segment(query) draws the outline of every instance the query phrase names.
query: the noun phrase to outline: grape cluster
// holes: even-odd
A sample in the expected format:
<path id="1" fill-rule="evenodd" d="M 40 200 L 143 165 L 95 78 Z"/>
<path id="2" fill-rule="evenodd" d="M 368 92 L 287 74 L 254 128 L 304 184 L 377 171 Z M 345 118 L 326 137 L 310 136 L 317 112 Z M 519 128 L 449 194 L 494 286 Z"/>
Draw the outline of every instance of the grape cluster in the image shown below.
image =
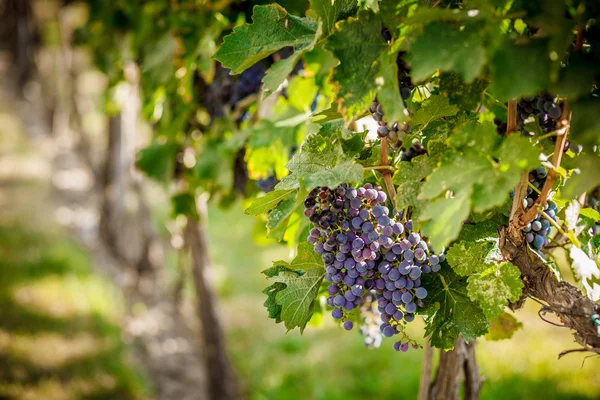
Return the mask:
<path id="1" fill-rule="evenodd" d="M 388 139 L 388 141 L 392 144 L 400 143 L 401 145 L 407 131 L 411 129 L 410 125 L 405 122 L 401 124 L 396 122 L 390 125 L 385 121 L 382 106 L 377 100 L 374 100 L 370 106 L 369 110 L 374 120 L 378 122 L 378 126 L 377 133 L 379 137 Z"/>
<path id="2" fill-rule="evenodd" d="M 427 154 L 427 151 L 423 145 L 419 142 L 414 142 L 411 146 L 407 151 L 403 151 L 401 155 L 401 161 L 407 161 L 409 162 L 414 158 L 420 155 Z"/>
<path id="3" fill-rule="evenodd" d="M 417 308 L 423 305 L 422 301 L 427 295 L 427 289 L 421 286 L 420 275 L 439 271 L 444 256 L 431 255 L 428 246 L 418 233 L 412 231 L 412 220 L 404 224 L 394 220 L 386 206 L 387 194 L 368 183 L 357 189 L 343 185 L 334 189 L 316 187 L 305 199 L 305 213 L 314 225 L 307 240 L 314 245 L 315 252 L 321 255 L 326 271 L 325 278 L 329 283 L 327 304 L 333 308 L 332 315 L 335 319 L 344 321 L 344 328 L 350 330 L 354 326 L 350 318 L 350 312 L 364 303 L 369 296 L 374 296 L 381 321 L 380 332 L 387 338 L 403 332 L 405 340 L 404 324 L 413 320 Z M 407 351 L 408 340 L 395 342 L 394 348 L 399 351 Z"/>
<path id="4" fill-rule="evenodd" d="M 548 94 L 541 94 L 534 97 L 524 97 L 517 102 L 517 120 L 518 126 L 523 135 L 530 136 L 531 134 L 524 127 L 527 119 L 533 114 L 536 118 L 543 132 L 546 133 L 554 131 L 557 129 L 557 124 L 562 114 L 562 105 L 557 104 L 554 98 Z"/>
<path id="5" fill-rule="evenodd" d="M 532 221 L 523 229 L 523 233 L 529 245 L 534 249 L 539 251 L 548 244 L 548 235 L 550 232 L 550 222 L 543 214 L 538 213 Z M 529 172 L 529 182 L 525 199 L 523 199 L 523 207 L 527 209 L 533 206 L 537 199 L 547 177 L 547 171 L 543 166 Z M 548 201 L 542 208 L 547 216 L 554 220 L 557 212 L 557 207 L 554 202 Z"/>
<path id="6" fill-rule="evenodd" d="M 230 104 L 234 105 L 245 98 L 256 93 L 261 89 L 262 81 L 266 71 L 266 67 L 261 63 L 257 63 L 252 66 L 241 73 L 237 81 L 234 86 L 232 95 L 230 99 Z"/>
<path id="7" fill-rule="evenodd" d="M 533 248 L 538 251 L 548 245 L 548 235 L 550 231 L 550 221 L 542 214 L 538 213 L 534 219 L 523 230 L 527 243 Z M 543 207 L 545 214 L 554 220 L 557 212 L 557 207 L 555 203 L 549 200 Z"/>

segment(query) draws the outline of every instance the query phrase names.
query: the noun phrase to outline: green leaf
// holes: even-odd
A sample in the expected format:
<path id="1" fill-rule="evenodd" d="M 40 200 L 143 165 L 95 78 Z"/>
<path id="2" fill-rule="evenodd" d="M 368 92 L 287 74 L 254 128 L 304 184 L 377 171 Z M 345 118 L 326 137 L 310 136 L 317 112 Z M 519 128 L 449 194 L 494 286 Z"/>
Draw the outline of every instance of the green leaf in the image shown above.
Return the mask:
<path id="1" fill-rule="evenodd" d="M 422 34 L 417 37 L 411 47 L 411 51 L 413 56 L 410 62 L 411 68 L 411 75 L 414 81 L 419 82 L 434 74 L 438 69 L 444 71 L 453 71 L 459 74 L 468 83 L 472 82 L 481 72 L 486 62 L 486 57 L 482 42 L 481 30 L 468 27 L 461 30 L 445 22 L 434 22 L 427 25 Z"/>
<path id="2" fill-rule="evenodd" d="M 267 226 L 268 232 L 267 237 L 281 240 L 285 232 L 285 228 L 287 225 L 287 220 L 296 207 L 296 199 L 294 196 L 290 196 L 277 205 L 269 214 L 266 226 Z"/>
<path id="3" fill-rule="evenodd" d="M 307 18 L 302 18 L 290 15 L 280 6 L 276 4 L 262 6 L 255 6 L 253 10 L 252 24 L 246 24 L 235 29 L 233 33 L 225 37 L 223 44 L 213 57 L 236 74 L 240 73 L 260 60 L 281 49 L 289 46 L 293 47 L 295 52 L 300 52 L 313 46 L 317 38 L 318 26 L 317 22 Z M 278 71 L 280 76 L 282 71 Z"/>
<path id="4" fill-rule="evenodd" d="M 334 28 L 335 22 L 341 19 L 345 19 L 353 14 L 357 8 L 357 4 L 356 0 L 310 0 L 310 8 L 307 12 L 307 16 L 314 19 L 320 18 L 323 23 L 323 33 L 327 34 Z"/>
<path id="5" fill-rule="evenodd" d="M 470 191 L 471 186 L 476 183 L 483 183 L 482 178 L 485 175 L 489 175 L 489 171 L 493 168 L 489 160 L 479 156 L 470 155 L 463 157 L 458 156 L 446 161 L 436 170 L 429 176 L 423 188 L 422 194 L 426 198 L 431 199 L 443 192 L 450 190 L 457 192 L 464 191 Z"/>
<path id="6" fill-rule="evenodd" d="M 418 181 L 405 181 L 397 187 L 397 193 L 395 199 L 397 210 L 401 210 L 410 205 L 412 209 L 412 218 L 417 219 L 421 214 L 424 207 L 426 206 L 427 202 L 418 198 L 418 196 L 421 190 L 423 183 Z"/>
<path id="7" fill-rule="evenodd" d="M 337 164 L 335 167 L 308 174 L 295 174 L 302 178 L 307 189 L 309 190 L 319 186 L 324 186 L 334 188 L 345 182 L 350 183 L 355 183 L 363 181 L 363 168 L 361 165 L 349 160 Z"/>
<path id="8" fill-rule="evenodd" d="M 278 89 L 281 84 L 290 74 L 302 55 L 302 52 L 296 52 L 288 57 L 275 62 L 266 72 L 262 80 L 264 92 L 264 98 L 267 97 Z"/>
<path id="9" fill-rule="evenodd" d="M 263 290 L 262 293 L 267 295 L 267 299 L 263 305 L 267 308 L 269 318 L 275 319 L 276 323 L 282 322 L 281 315 L 282 306 L 277 303 L 276 299 L 277 293 L 278 293 L 286 288 L 285 284 L 280 282 L 276 282 Z M 262 272 L 269 278 L 276 276 L 282 272 L 287 272 L 299 276 L 303 275 L 303 271 L 294 270 L 289 268 L 289 264 L 284 261 L 275 261 L 272 267 Z"/>
<path id="10" fill-rule="evenodd" d="M 590 115 L 598 115 L 600 112 L 600 98 L 590 96 L 571 103 L 572 115 L 569 140 L 571 140 L 578 144 L 584 145 L 586 150 L 591 148 L 600 144 L 600 135 L 597 134 L 600 130 L 600 118 L 590 118 Z"/>
<path id="11" fill-rule="evenodd" d="M 470 191 L 463 191 L 454 195 L 454 198 L 440 198 L 431 202 L 423 211 L 420 217 L 421 221 L 426 221 L 423 226 L 422 230 L 424 235 L 430 238 L 431 247 L 439 251 L 457 237 L 461 229 L 464 220 L 468 217 L 470 209 Z"/>
<path id="12" fill-rule="evenodd" d="M 290 194 L 295 191 L 292 189 L 287 190 L 277 190 L 270 192 L 263 196 L 256 199 L 245 211 L 246 214 L 251 215 L 259 215 L 264 213 L 276 207 L 277 205 L 290 196 Z"/>
<path id="13" fill-rule="evenodd" d="M 500 101 L 506 101 L 514 97 L 521 97 L 525 95 L 534 95 L 547 86 L 549 78 L 551 64 L 546 40 L 534 40 L 527 44 L 521 44 L 515 45 L 511 40 L 507 40 L 493 55 L 490 63 L 492 91 L 493 95 Z"/>
<path id="14" fill-rule="evenodd" d="M 410 162 L 402 161 L 398 164 L 398 168 L 393 177 L 393 182 L 396 184 L 400 184 L 411 181 L 420 181 L 429 175 L 433 170 L 435 166 L 434 162 L 430 159 L 428 155 L 421 155 L 411 160 Z"/>
<path id="15" fill-rule="evenodd" d="M 426 125 L 433 121 L 443 117 L 452 116 L 458 112 L 458 108 L 454 105 L 451 105 L 447 96 L 443 95 L 438 95 L 436 96 L 432 96 L 424 101 L 420 109 L 415 112 L 411 120 L 413 125 Z"/>
<path id="16" fill-rule="evenodd" d="M 469 217 L 473 224 L 465 224 L 462 229 L 459 238 L 460 241 L 474 242 L 479 239 L 492 238 L 498 238 L 498 228 L 507 223 L 508 219 L 501 210 L 494 209 L 481 214 L 473 214 Z"/>
<path id="17" fill-rule="evenodd" d="M 516 319 L 513 315 L 506 312 L 503 312 L 490 321 L 490 327 L 488 332 L 485 336 L 486 339 L 494 341 L 497 340 L 507 339 L 511 338 L 518 329 L 522 328 L 523 324 Z"/>
<path id="18" fill-rule="evenodd" d="M 314 302 L 325 273 L 321 260 L 313 255 L 312 247 L 304 245 L 298 247 L 298 254 L 291 264 L 276 262 L 273 267 L 263 272 L 273 284 L 264 290 L 268 297 L 266 304 L 270 318 L 275 318 L 277 322 L 283 321 L 288 331 L 298 326 L 302 332 L 313 314 Z"/>
<path id="19" fill-rule="evenodd" d="M 595 154 L 581 154 L 575 160 L 575 165 L 579 171 L 572 174 L 561 192 L 563 198 L 577 198 L 581 193 L 589 191 L 600 184 L 600 157 Z"/>
<path id="20" fill-rule="evenodd" d="M 467 289 L 470 298 L 478 302 L 487 318 L 491 319 L 501 313 L 508 304 L 509 300 L 514 301 L 518 300 L 522 293 L 523 283 L 520 277 L 520 272 L 518 268 L 511 263 L 507 262 L 499 266 L 494 265 L 481 273 L 469 277 Z"/>
<path id="21" fill-rule="evenodd" d="M 375 79 L 378 89 L 378 93 L 377 97 L 379 102 L 382 106 L 387 121 L 400 122 L 409 119 L 405 113 L 404 102 L 400 94 L 400 90 L 398 82 L 397 52 L 387 53 L 384 51 L 379 59 L 379 65 L 380 73 Z"/>
<path id="22" fill-rule="evenodd" d="M 587 218 L 591 219 L 596 222 L 600 221 L 600 213 L 596 210 L 592 208 L 581 208 L 579 211 L 579 215 L 583 216 Z"/>
<path id="23" fill-rule="evenodd" d="M 299 269 L 306 270 L 319 266 L 323 265 L 321 257 L 314 251 L 313 245 L 305 241 L 304 241 L 299 244 L 298 248 L 298 252 L 296 256 L 290 264 L 291 267 Z"/>
<path id="24" fill-rule="evenodd" d="M 428 296 L 425 300 L 425 307 L 423 311 L 427 316 L 426 321 L 425 336 L 431 335 L 431 342 L 432 346 L 448 351 L 454 347 L 455 341 L 461 333 L 466 341 L 473 339 L 486 333 L 489 326 L 484 314 L 477 304 L 471 301 L 467 294 L 467 279 L 455 274 L 445 262 L 438 274 L 426 274 L 422 279 L 422 285 L 428 289 Z"/>
<path id="25" fill-rule="evenodd" d="M 300 153 L 295 154 L 286 166 L 290 170 L 290 175 L 286 176 L 276 187 L 276 189 L 291 189 L 300 187 L 302 182 L 306 189 L 310 190 L 318 186 L 335 187 L 342 183 L 355 183 L 362 182 L 363 178 L 363 167 L 351 160 L 346 158 L 341 149 L 341 146 L 326 146 L 323 150 L 315 149 L 305 145 Z"/>
<path id="26" fill-rule="evenodd" d="M 159 180 L 165 179 L 170 173 L 174 165 L 175 157 L 178 148 L 172 143 L 161 144 L 155 143 L 139 151 L 136 163 L 136 167 L 142 171 L 151 178 Z"/>
<path id="27" fill-rule="evenodd" d="M 456 73 L 451 72 L 449 73 L 445 73 L 440 76 L 440 91 L 448 95 L 450 103 L 456 105 L 463 110 L 475 110 L 478 105 L 482 102 L 482 97 L 485 90 L 487 88 L 488 82 L 483 79 L 476 79 L 472 84 L 468 84 Z"/>
<path id="28" fill-rule="evenodd" d="M 375 78 L 379 72 L 376 63 L 383 51 L 389 50 L 389 46 L 383 39 L 381 35 L 381 18 L 370 11 L 360 11 L 357 18 L 351 18 L 338 24 L 338 29 L 327 39 L 326 48 L 333 53 L 340 63 L 335 69 L 332 77 L 341 111 L 346 120 L 350 120 L 364 112 L 373 100 L 376 94 L 375 85 Z"/>
<path id="29" fill-rule="evenodd" d="M 471 242 L 460 241 L 452 246 L 447 252 L 446 257 L 448 262 L 456 273 L 462 276 L 466 276 L 481 272 L 489 268 L 489 262 L 494 259 L 502 260 L 502 256 L 496 242 L 487 241 Z"/>
<path id="30" fill-rule="evenodd" d="M 456 192 L 467 190 L 472 191 L 472 201 L 473 209 L 477 212 L 481 212 L 504 203 L 510 191 L 518 182 L 520 178 L 520 171 L 524 169 L 530 169 L 539 164 L 537 157 L 538 152 L 525 138 L 521 138 L 514 135 L 503 141 L 499 149 L 495 150 L 500 139 L 490 124 L 478 124 L 468 123 L 456 129 L 450 139 L 450 144 L 461 153 L 448 153 L 444 159 L 441 166 L 429 176 L 426 183 L 423 187 L 422 195 L 426 198 L 433 198 L 448 190 Z M 498 161 L 494 160 L 495 154 L 502 158 Z"/>
<path id="31" fill-rule="evenodd" d="M 164 83 L 171 79 L 174 71 L 174 63 L 173 65 L 175 46 L 175 40 L 172 34 L 170 32 L 163 35 L 160 40 L 157 41 L 152 45 L 142 63 L 141 70 L 146 74 L 150 80 L 158 84 Z"/>
<path id="32" fill-rule="evenodd" d="M 539 165 L 539 150 L 535 147 L 531 145 L 528 139 L 519 135 L 509 135 L 503 142 L 499 150 L 499 158 L 503 164 L 508 164 L 515 167 L 518 170 L 528 170 L 533 168 L 537 165 Z"/>
<path id="33" fill-rule="evenodd" d="M 184 215 L 188 216 L 197 217 L 197 211 L 196 207 L 195 196 L 191 193 L 180 193 L 175 195 L 171 198 L 171 202 L 173 207 L 173 216 Z"/>

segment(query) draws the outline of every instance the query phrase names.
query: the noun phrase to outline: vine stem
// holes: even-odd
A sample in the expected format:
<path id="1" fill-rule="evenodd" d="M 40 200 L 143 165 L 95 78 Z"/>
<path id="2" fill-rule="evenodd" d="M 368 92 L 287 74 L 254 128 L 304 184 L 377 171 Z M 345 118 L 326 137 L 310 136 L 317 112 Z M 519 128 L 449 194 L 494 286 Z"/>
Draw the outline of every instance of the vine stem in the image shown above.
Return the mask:
<path id="1" fill-rule="evenodd" d="M 585 29 L 585 25 L 580 25 L 578 28 L 575 44 L 575 51 L 579 51 L 581 50 L 583 46 Z"/>
<path id="2" fill-rule="evenodd" d="M 381 173 L 383 177 L 390 199 L 393 203 L 396 195 L 395 188 L 393 184 L 391 175 L 388 169 L 384 169 Z M 389 167 L 388 157 L 388 153 L 387 138 L 381 138 L 380 155 L 380 163 L 381 167 Z"/>
<path id="3" fill-rule="evenodd" d="M 548 175 L 536 202 L 532 207 L 523 214 L 519 216 L 519 221 L 520 225 L 524 226 L 534 218 L 537 213 L 537 206 L 540 206 L 546 203 L 548 196 L 553 185 L 558 176 L 558 170 L 560 167 L 564 148 L 569 131 L 571 115 L 569 108 L 568 102 L 565 101 L 564 107 L 560 123 L 563 125 L 563 131 L 561 135 L 557 137 L 554 153 L 552 159 L 552 168 L 549 170 Z"/>

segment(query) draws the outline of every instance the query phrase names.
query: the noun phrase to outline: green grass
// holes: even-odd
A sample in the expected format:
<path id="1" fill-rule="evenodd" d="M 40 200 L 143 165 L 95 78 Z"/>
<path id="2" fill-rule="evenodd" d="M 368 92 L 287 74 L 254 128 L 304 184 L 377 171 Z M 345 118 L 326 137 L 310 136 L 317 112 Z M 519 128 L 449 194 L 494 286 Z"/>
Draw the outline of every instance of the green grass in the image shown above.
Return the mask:
<path id="1" fill-rule="evenodd" d="M 254 235 L 265 235 L 257 229 L 256 219 L 243 215 L 240 205 L 228 211 L 210 209 L 210 245 L 220 289 L 230 353 L 241 380 L 246 397 L 250 400 L 301 399 L 410 399 L 416 397 L 420 372 L 421 351 L 413 350 L 403 354 L 393 352 L 391 340 L 384 340 L 381 349 L 369 350 L 364 347 L 359 332 L 345 332 L 326 316 L 323 325 L 318 327 L 308 326 L 303 336 L 296 331 L 287 333 L 284 327 L 269 319 L 262 304 L 265 298 L 260 291 L 267 285 L 260 271 L 270 266 L 272 260 L 287 259 L 289 254 L 285 247 L 273 244 L 258 246 L 250 238 Z M 577 347 L 568 330 L 550 325 L 539 319 L 535 303 L 529 302 L 526 307 L 514 315 L 525 325 L 512 340 L 492 342 L 483 339 L 478 342 L 478 361 L 486 380 L 481 395 L 481 399 L 600 399 L 600 361 L 598 357 L 588 359 L 582 369 L 582 361 L 586 355 L 573 354 L 557 361 L 559 351 Z M 415 322 L 411 328 L 413 338 L 423 337 L 422 325 Z"/>
<path id="2" fill-rule="evenodd" d="M 108 282 L 92 272 L 89 260 L 80 248 L 58 232 L 36 232 L 18 225 L 0 227 L 0 380 L 0 398 L 64 399 L 116 399 L 131 400 L 147 398 L 148 387 L 143 377 L 128 364 L 119 326 L 123 310 L 123 304 L 117 291 Z"/>

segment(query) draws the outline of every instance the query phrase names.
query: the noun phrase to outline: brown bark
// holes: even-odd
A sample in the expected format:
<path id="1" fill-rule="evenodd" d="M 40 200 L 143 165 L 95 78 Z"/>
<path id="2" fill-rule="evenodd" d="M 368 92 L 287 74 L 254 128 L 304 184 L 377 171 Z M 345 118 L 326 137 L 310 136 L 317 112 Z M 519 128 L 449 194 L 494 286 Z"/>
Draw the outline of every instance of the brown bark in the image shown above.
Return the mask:
<path id="1" fill-rule="evenodd" d="M 464 361 L 464 373 L 465 377 L 464 388 L 464 400 L 475 400 L 479 399 L 479 396 L 483 382 L 480 373 L 475 354 L 475 341 L 473 340 L 466 344 L 466 353 Z"/>
<path id="2" fill-rule="evenodd" d="M 444 352 L 440 351 L 440 360 L 434 381 L 429 392 L 429 400 L 458 400 L 461 381 L 462 376 L 464 375 L 464 394 L 463 398 L 466 400 L 478 400 L 482 382 L 480 377 L 475 355 L 475 341 L 471 340 L 469 343 L 465 343 L 464 338 L 460 337 L 455 341 L 455 346 L 452 351 Z"/>
<path id="3" fill-rule="evenodd" d="M 423 359 L 421 369 L 420 383 L 419 386 L 418 400 L 428 400 L 431 383 L 432 362 L 433 356 L 433 349 L 430 344 L 429 340 L 427 340 L 425 346 L 423 354 Z"/>
<path id="4" fill-rule="evenodd" d="M 210 260 L 208 252 L 207 235 L 207 217 L 205 200 L 199 199 L 198 203 L 199 222 L 189 217 L 185 233 L 185 239 L 191 253 L 192 268 L 197 299 L 197 311 L 201 324 L 201 333 L 203 341 L 210 399 L 229 400 L 241 400 L 235 375 L 226 351 L 226 345 L 223 331 L 218 314 L 216 297 L 209 274 L 210 270 Z"/>
<path id="5" fill-rule="evenodd" d="M 460 381 L 466 350 L 464 340 L 460 336 L 455 343 L 454 349 L 448 352 L 440 351 L 440 359 L 435 378 L 430 390 L 429 400 L 459 400 L 459 395 Z"/>
<path id="6" fill-rule="evenodd" d="M 541 258 L 532 253 L 520 235 L 510 236 L 507 227 L 503 227 L 499 230 L 500 248 L 505 258 L 509 260 L 520 269 L 522 279 L 524 283 L 524 295 L 538 299 L 546 303 L 548 311 L 552 311 L 566 327 L 575 331 L 574 335 L 577 342 L 586 349 L 600 354 L 600 339 L 591 318 L 593 314 L 600 313 L 600 306 L 582 294 L 580 290 L 566 282 L 559 282 L 555 275 Z"/>

